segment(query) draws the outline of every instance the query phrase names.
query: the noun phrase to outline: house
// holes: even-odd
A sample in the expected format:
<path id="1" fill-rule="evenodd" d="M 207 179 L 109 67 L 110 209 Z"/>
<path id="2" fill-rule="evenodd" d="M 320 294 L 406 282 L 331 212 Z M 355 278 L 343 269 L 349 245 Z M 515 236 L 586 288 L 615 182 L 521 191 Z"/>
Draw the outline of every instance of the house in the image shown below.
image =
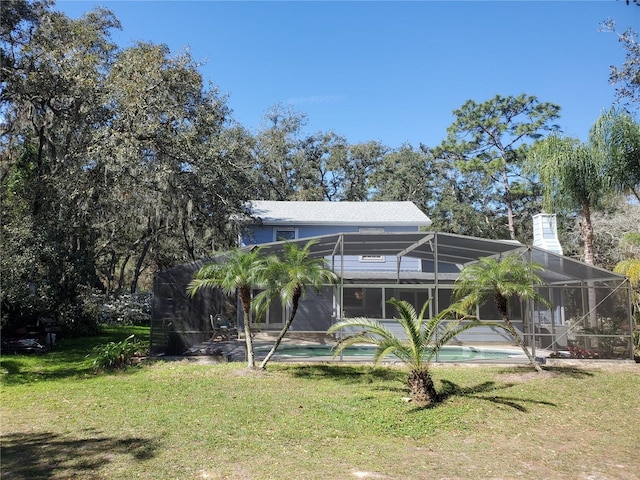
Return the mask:
<path id="1" fill-rule="evenodd" d="M 269 251 L 278 251 L 284 241 L 303 244 L 312 238 L 318 243 L 313 247 L 313 254 L 325 257 L 327 264 L 340 276 L 340 285 L 336 288 L 328 286 L 319 293 L 308 291 L 307 297 L 300 303 L 291 332 L 324 332 L 338 319 L 353 317 L 365 317 L 383 319 L 391 327 L 394 323 L 395 309 L 387 302 L 392 297 L 409 301 L 419 309 L 427 299 L 432 299 L 431 315 L 450 304 L 453 283 L 464 264 L 483 256 L 504 253 L 524 246 L 517 242 L 505 241 L 489 241 L 428 232 L 431 220 L 411 202 L 308 202 L 252 201 L 249 208 L 254 220 L 245 227 L 240 244 L 246 248 L 260 244 Z M 264 318 L 255 327 L 261 330 L 280 330 L 288 313 L 275 301 Z M 501 332 L 491 332 L 489 339 L 477 337 L 477 341 L 504 341 L 509 339 Z M 441 251 L 436 262 L 435 251 L 439 246 Z M 446 245 L 438 245 L 443 238 L 447 238 Z M 496 310 L 490 318 L 499 318 Z"/>
<path id="2" fill-rule="evenodd" d="M 594 342 L 585 332 L 590 317 L 598 316 L 611 324 L 610 342 L 627 343 L 631 352 L 631 316 L 626 279 L 611 272 L 576 261 L 548 249 L 548 240 L 529 246 L 510 240 L 491 240 L 432 231 L 430 219 L 411 202 L 297 202 L 253 201 L 249 205 L 250 218 L 245 221 L 239 241 L 243 248 L 250 249 L 260 244 L 266 253 L 278 253 L 285 242 L 294 242 L 302 246 L 313 238 L 312 255 L 326 258 L 327 265 L 341 278 L 338 286 L 325 286 L 320 292 L 309 291 L 300 304 L 290 332 L 324 334 L 331 324 L 341 319 L 362 316 L 379 319 L 392 328 L 396 325 L 394 307 L 387 302 L 391 298 L 407 300 L 419 309 L 427 299 L 431 301 L 429 315 L 434 315 L 450 305 L 454 283 L 464 266 L 483 257 L 516 254 L 545 267 L 541 275 L 545 283 L 538 291 L 552 301 L 553 307 L 523 304 L 515 300 L 509 306 L 511 320 L 530 346 L 566 349 L 570 341 L 587 347 Z M 204 262 L 196 262 L 158 273 L 154 287 L 154 311 L 152 321 L 152 343 L 165 352 L 169 343 L 183 348 L 205 339 L 209 332 L 208 318 L 222 312 L 242 323 L 237 304 L 211 292 L 206 299 L 187 299 L 183 292 L 190 278 Z M 512 343 L 510 336 L 500 329 L 468 330 L 458 340 L 467 343 Z M 272 302 L 268 312 L 253 326 L 263 332 L 279 331 L 288 315 L 279 302 Z M 497 308 L 490 302 L 478 308 L 477 315 L 482 320 L 501 320 Z M 549 218 L 538 219 L 546 228 L 535 229 L 549 236 Z M 590 300 L 597 297 L 599 301 L 594 313 Z"/>
<path id="3" fill-rule="evenodd" d="M 351 233 L 363 234 L 367 238 L 374 234 L 420 232 L 431 225 L 431 220 L 411 201 L 400 202 L 388 201 L 373 202 L 253 201 L 249 206 L 255 220 L 246 226 L 240 240 L 240 245 L 247 248 L 251 245 L 322 237 L 328 235 Z M 332 267 L 337 271 L 342 269 L 351 272 L 384 271 L 396 271 L 396 254 L 388 256 L 379 251 L 370 249 L 369 253 L 360 252 L 356 255 L 344 256 L 345 266 L 340 263 L 343 258 L 333 259 Z M 403 265 L 403 270 L 421 271 L 420 261 L 407 258 Z"/>
<path id="4" fill-rule="evenodd" d="M 296 241 L 302 244 L 312 238 L 329 246 L 325 256 L 328 264 L 342 279 L 347 280 L 359 275 L 365 281 L 369 271 L 371 277 L 360 287 L 347 287 L 336 293 L 329 285 L 319 293 L 308 291 L 306 297 L 300 304 L 292 330 L 310 332 L 326 331 L 335 319 L 342 316 L 379 316 L 383 313 L 372 305 L 381 305 L 382 290 L 378 288 L 367 288 L 366 283 L 377 282 L 386 276 L 393 279 L 397 268 L 396 251 L 389 255 L 380 248 L 374 248 L 372 244 L 364 251 L 354 252 L 350 255 L 337 255 L 340 239 L 344 239 L 345 234 L 358 235 L 365 242 L 381 235 L 409 233 L 417 234 L 431 225 L 431 220 L 412 202 L 396 202 L 390 201 L 366 202 L 251 201 L 249 209 L 255 221 L 247 225 L 240 240 L 241 246 L 272 244 L 276 251 L 282 241 Z M 275 301 L 258 327 L 262 330 L 280 329 L 288 314 Z M 403 272 L 421 272 L 420 259 L 407 257 L 402 266 Z M 346 292 L 346 298 L 339 295 Z"/>

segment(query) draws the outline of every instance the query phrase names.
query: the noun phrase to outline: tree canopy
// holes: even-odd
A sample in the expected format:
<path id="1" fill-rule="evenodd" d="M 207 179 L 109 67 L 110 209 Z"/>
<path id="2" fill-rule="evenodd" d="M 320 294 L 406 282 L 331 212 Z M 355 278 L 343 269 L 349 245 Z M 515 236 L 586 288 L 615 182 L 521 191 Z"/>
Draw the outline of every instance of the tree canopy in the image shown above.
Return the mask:
<path id="1" fill-rule="evenodd" d="M 307 116 L 283 104 L 275 104 L 256 133 L 235 121 L 228 96 L 201 77 L 200 64 L 186 51 L 172 52 L 166 45 L 140 41 L 122 49 L 111 37 L 122 25 L 107 8 L 97 8 L 74 20 L 55 10 L 53 0 L 12 0 L 0 2 L 0 193 L 2 222 L 0 226 L 0 301 L 3 322 L 44 316 L 75 324 L 83 322 L 82 298 L 90 292 L 122 293 L 150 289 L 153 272 L 235 247 L 248 199 L 346 201 L 413 200 L 433 221 L 433 227 L 441 231 L 495 239 L 516 238 L 528 244 L 531 240 L 531 214 L 539 212 L 544 190 L 556 186 L 555 180 L 538 182 L 542 172 L 526 172 L 522 164 L 533 143 L 556 131 L 561 107 L 528 94 L 494 97 L 481 103 L 470 99 L 453 112 L 455 119 L 441 144 L 391 147 L 374 140 L 350 144 L 345 137 L 334 131 L 306 132 Z M 632 107 L 637 106 L 637 37 L 632 31 L 619 35 L 628 57 L 624 65 L 611 72 L 628 110 L 600 119 L 597 138 L 618 172 L 615 191 L 638 197 L 638 130 Z M 580 241 L 570 234 L 581 207 L 563 208 L 559 222 L 570 253 L 582 256 Z M 631 226 L 618 234 L 633 233 Z M 608 257 L 606 266 L 618 260 Z"/>
<path id="2" fill-rule="evenodd" d="M 522 94 L 516 97 L 512 96 L 504 97 L 500 95 L 482 103 L 469 100 L 453 112 L 455 119 L 452 125 L 448 128 L 447 137 L 438 150 L 441 156 L 454 162 L 462 173 L 476 172 L 491 182 L 490 186 L 496 194 L 495 204 L 504 206 L 508 231 L 511 239 L 516 239 L 514 201 L 514 190 L 522 187 L 522 183 L 527 181 L 522 172 L 525 155 L 530 142 L 538 139 L 548 132 L 556 131 L 560 128 L 553 122 L 559 117 L 560 107 L 554 104 L 541 102 L 534 96 Z"/>

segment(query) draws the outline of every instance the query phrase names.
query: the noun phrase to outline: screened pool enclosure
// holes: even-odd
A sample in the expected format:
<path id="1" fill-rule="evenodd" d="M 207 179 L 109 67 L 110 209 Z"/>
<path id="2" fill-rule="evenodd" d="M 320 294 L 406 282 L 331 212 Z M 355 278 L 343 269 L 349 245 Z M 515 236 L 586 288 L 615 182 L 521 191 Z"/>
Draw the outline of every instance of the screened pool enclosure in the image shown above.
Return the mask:
<path id="1" fill-rule="evenodd" d="M 514 299 L 509 306 L 510 317 L 530 348 L 555 355 L 578 358 L 633 359 L 632 322 L 629 282 L 623 276 L 535 247 L 529 247 L 514 241 L 497 241 L 436 232 L 411 232 L 407 233 L 344 233 L 314 237 L 311 255 L 326 258 L 327 264 L 340 278 L 338 285 L 325 287 L 318 292 L 310 291 L 301 302 L 290 332 L 329 341 L 326 331 L 334 322 L 351 317 L 366 317 L 380 319 L 392 329 L 396 326 L 394 307 L 387 302 L 391 298 L 407 300 L 419 309 L 430 299 L 430 315 L 434 315 L 450 305 L 454 283 L 464 266 L 481 258 L 517 254 L 527 261 L 542 265 L 541 277 L 544 283 L 536 286 L 539 293 L 550 301 L 551 307 L 532 302 L 522 303 Z M 151 350 L 153 354 L 177 355 L 211 340 L 215 332 L 214 318 L 229 318 L 239 332 L 243 331 L 241 310 L 236 299 L 226 297 L 216 290 L 201 292 L 193 298 L 187 297 L 186 288 L 194 273 L 205 263 L 222 260 L 216 257 L 158 272 L 154 280 L 154 300 L 151 330 Z M 500 328 L 470 329 L 457 338 L 458 344 L 509 345 L 515 342 Z M 278 301 L 273 301 L 267 314 L 251 327 L 263 332 L 280 331 L 287 314 Z M 483 320 L 502 320 L 491 300 L 478 308 L 477 317 Z M 283 241 L 262 245 L 265 254 L 276 253 L 282 248 Z M 310 238 L 292 240 L 302 247 Z"/>

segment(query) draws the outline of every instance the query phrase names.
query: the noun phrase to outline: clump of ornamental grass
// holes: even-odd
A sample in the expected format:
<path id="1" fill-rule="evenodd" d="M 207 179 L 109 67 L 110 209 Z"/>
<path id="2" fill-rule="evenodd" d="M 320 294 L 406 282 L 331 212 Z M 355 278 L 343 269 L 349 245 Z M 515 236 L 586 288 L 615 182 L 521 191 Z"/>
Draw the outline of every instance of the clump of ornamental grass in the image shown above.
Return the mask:
<path id="1" fill-rule="evenodd" d="M 123 369 L 132 364 L 134 360 L 142 355 L 142 343 L 136 339 L 134 333 L 123 340 L 118 342 L 112 341 L 102 345 L 97 345 L 92 349 L 93 363 L 94 371 L 109 370 L 116 370 Z"/>

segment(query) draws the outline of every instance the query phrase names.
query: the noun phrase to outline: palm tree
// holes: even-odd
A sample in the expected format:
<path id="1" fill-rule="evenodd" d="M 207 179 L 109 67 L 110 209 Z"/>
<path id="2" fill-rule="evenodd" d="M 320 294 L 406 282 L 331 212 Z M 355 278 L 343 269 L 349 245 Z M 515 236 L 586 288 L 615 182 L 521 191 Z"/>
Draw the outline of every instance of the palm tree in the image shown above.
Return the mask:
<path id="1" fill-rule="evenodd" d="M 583 143 L 575 139 L 562 137 L 554 134 L 535 144 L 527 160 L 528 168 L 539 176 L 543 190 L 543 203 L 546 211 L 553 211 L 558 207 L 580 212 L 579 230 L 584 243 L 584 262 L 590 265 L 595 265 L 594 246 L 595 239 L 592 218 L 592 212 L 603 208 L 606 204 L 605 200 L 609 197 L 623 193 L 632 193 L 638 198 L 637 186 L 640 181 L 640 126 L 629 114 L 612 109 L 601 115 L 590 130 L 588 141 Z M 590 280 L 588 291 L 589 322 L 592 328 L 597 325 L 597 300 L 594 285 Z"/>
<path id="2" fill-rule="evenodd" d="M 222 263 L 213 263 L 205 265 L 195 274 L 187 289 L 187 293 L 193 297 L 201 288 L 219 288 L 227 295 L 238 293 L 242 304 L 244 328 L 247 356 L 248 368 L 255 369 L 255 361 L 252 332 L 250 327 L 251 317 L 250 313 L 252 304 L 252 288 L 264 284 L 265 261 L 261 254 L 261 246 L 248 252 L 238 248 L 232 250 L 224 254 Z"/>
<path id="3" fill-rule="evenodd" d="M 594 211 L 604 206 L 603 200 L 609 195 L 625 192 L 630 192 L 638 196 L 636 189 L 640 180 L 640 126 L 630 115 L 612 110 L 600 116 L 590 131 L 588 142 L 583 143 L 573 138 L 565 138 L 554 134 L 535 144 L 527 160 L 529 169 L 538 175 L 542 184 L 545 210 L 553 211 L 557 208 L 565 208 L 578 211 L 581 217 L 580 230 L 584 243 L 584 262 L 590 265 L 594 265 L 594 234 L 591 216 Z"/>
<path id="4" fill-rule="evenodd" d="M 594 211 L 600 208 L 604 199 L 603 195 L 606 191 L 606 177 L 604 173 L 604 156 L 597 152 L 587 143 L 582 143 L 575 139 L 553 135 L 536 144 L 533 150 L 533 154 L 529 159 L 533 169 L 538 174 L 542 184 L 543 198 L 543 204 L 546 211 L 552 212 L 564 208 L 578 211 L 581 219 L 579 225 L 581 234 L 584 244 L 584 262 L 590 265 L 594 265 L 594 236 L 593 223 L 591 218 Z"/>
<path id="5" fill-rule="evenodd" d="M 279 297 L 283 307 L 289 307 L 289 315 L 273 346 L 259 367 L 265 369 L 267 364 L 275 353 L 281 342 L 291 326 L 296 315 L 300 299 L 304 298 L 308 287 L 318 290 L 324 285 L 337 283 L 337 276 L 333 271 L 326 269 L 325 258 L 311 258 L 310 253 L 311 247 L 318 241 L 310 239 L 301 250 L 295 243 L 288 242 L 284 244 L 282 257 L 273 256 L 268 259 L 264 274 L 267 281 L 267 288 L 255 299 L 262 312 L 267 307 L 273 297 Z"/>
<path id="6" fill-rule="evenodd" d="M 444 329 L 440 328 L 443 321 L 455 312 L 450 308 L 431 318 L 425 318 L 431 300 L 426 301 L 419 314 L 409 302 L 393 298 L 387 301 L 395 307 L 399 315 L 397 321 L 403 328 L 406 339 L 401 339 L 379 321 L 366 318 L 357 318 L 345 319 L 331 326 L 327 333 L 333 333 L 340 329 L 349 328 L 363 329 L 340 340 L 335 347 L 334 357 L 353 344 L 366 344 L 375 345 L 373 359 L 376 363 L 391 353 L 409 367 L 407 383 L 412 400 L 421 403 L 434 403 L 438 401 L 438 395 L 429 368 L 432 359 L 440 350 L 445 345 L 460 333 L 471 328 L 482 325 L 493 325 L 493 322 L 481 322 L 473 317 L 469 323 L 462 323 L 467 317 L 450 321 Z"/>
<path id="7" fill-rule="evenodd" d="M 640 185 L 640 124 L 629 113 L 611 108 L 611 110 L 602 114 L 592 128 L 590 135 L 591 142 L 595 145 L 598 150 L 606 153 L 608 169 L 607 179 L 608 185 L 613 191 L 633 194 L 640 202 L 640 193 L 638 189 Z"/>
<path id="8" fill-rule="evenodd" d="M 521 300 L 529 300 L 538 301 L 549 306 L 549 302 L 537 293 L 535 286 L 543 284 L 542 279 L 535 273 L 543 269 L 541 265 L 527 262 L 517 255 L 510 255 L 500 259 L 485 257 L 479 259 L 476 263 L 468 265 L 463 269 L 455 283 L 453 294 L 459 308 L 463 311 L 468 311 L 483 303 L 492 296 L 504 323 L 502 327 L 511 334 L 517 343 L 522 349 L 535 369 L 540 373 L 541 369 L 526 346 L 522 338 L 515 329 L 509 317 L 508 310 L 508 300 L 516 296 Z"/>

